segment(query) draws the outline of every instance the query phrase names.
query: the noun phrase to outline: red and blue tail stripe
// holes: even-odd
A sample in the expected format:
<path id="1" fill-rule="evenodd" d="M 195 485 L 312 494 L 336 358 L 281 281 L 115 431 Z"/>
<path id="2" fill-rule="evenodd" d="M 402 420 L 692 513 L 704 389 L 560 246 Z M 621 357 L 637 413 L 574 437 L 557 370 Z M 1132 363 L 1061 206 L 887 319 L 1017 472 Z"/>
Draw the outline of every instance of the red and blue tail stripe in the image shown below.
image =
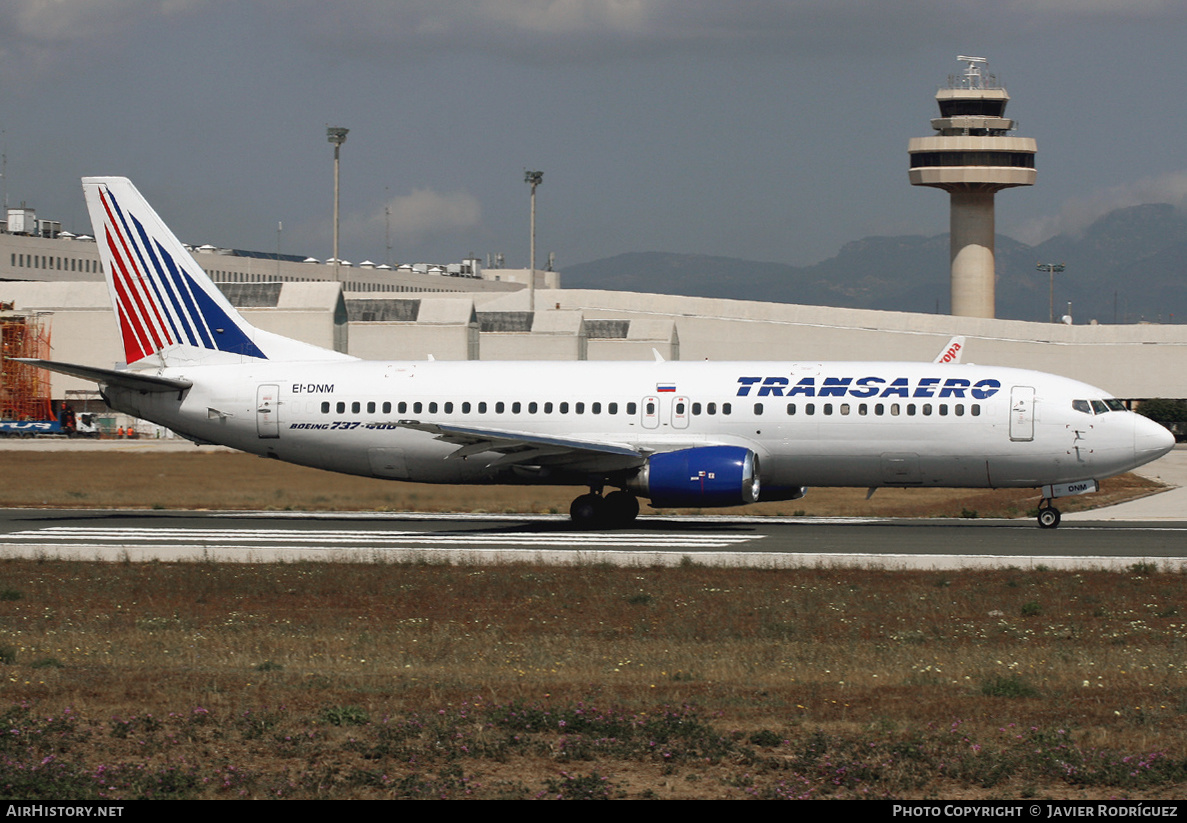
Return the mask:
<path id="1" fill-rule="evenodd" d="M 172 345 L 184 345 L 265 359 L 265 355 L 246 333 L 249 327 L 216 291 L 216 287 L 173 237 L 157 238 L 152 236 L 135 214 L 126 213 L 110 190 L 101 187 L 98 193 L 103 208 L 109 275 L 127 361 L 132 363 Z"/>

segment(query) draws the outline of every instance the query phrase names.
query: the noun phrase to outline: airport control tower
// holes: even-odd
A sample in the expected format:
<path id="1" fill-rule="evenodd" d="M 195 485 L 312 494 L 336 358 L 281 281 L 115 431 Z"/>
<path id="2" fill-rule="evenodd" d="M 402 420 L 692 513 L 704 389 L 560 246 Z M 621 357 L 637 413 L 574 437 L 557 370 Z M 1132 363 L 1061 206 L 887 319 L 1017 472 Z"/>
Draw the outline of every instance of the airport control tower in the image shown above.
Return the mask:
<path id="1" fill-rule="evenodd" d="M 931 121 L 936 136 L 909 139 L 910 184 L 942 188 L 950 193 L 951 312 L 954 316 L 995 317 L 994 194 L 1002 188 L 1033 185 L 1036 178 L 1035 162 L 1036 144 L 1034 139 L 1009 136 L 1016 125 L 1004 116 L 1009 96 L 993 75 L 986 72 L 986 58 L 959 56 L 958 60 L 968 65 L 962 74 L 950 76 L 948 86 L 935 94 L 941 116 Z"/>

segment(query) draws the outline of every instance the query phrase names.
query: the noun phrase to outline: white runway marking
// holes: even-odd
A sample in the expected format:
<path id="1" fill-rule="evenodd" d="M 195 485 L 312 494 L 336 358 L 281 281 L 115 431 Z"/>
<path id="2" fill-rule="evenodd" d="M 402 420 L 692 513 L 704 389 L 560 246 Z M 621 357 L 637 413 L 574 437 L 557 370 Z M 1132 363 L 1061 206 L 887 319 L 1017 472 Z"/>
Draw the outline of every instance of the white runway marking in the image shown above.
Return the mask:
<path id="1" fill-rule="evenodd" d="M 53 527 L 44 529 L 11 533 L 0 538 L 0 544 L 19 545 L 33 543 L 81 548 L 113 546 L 278 549 L 321 548 L 325 549 L 370 548 L 376 549 L 423 548 L 470 549 L 492 548 L 529 550 L 563 548 L 580 549 L 702 550 L 725 549 L 765 537 L 761 535 L 682 535 L 643 533 L 549 533 L 511 532 L 498 534 L 480 533 L 429 533 L 414 531 L 385 531 L 347 530 L 132 528 Z"/>

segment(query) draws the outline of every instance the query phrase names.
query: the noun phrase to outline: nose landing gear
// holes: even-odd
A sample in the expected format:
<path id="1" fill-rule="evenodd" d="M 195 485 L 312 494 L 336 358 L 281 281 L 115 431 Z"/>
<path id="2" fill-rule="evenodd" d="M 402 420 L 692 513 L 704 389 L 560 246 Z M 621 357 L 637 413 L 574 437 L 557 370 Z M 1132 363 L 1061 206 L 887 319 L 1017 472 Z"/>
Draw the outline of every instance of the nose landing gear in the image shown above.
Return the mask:
<path id="1" fill-rule="evenodd" d="M 1059 524 L 1061 519 L 1061 515 L 1059 510 L 1050 504 L 1050 500 L 1045 498 L 1041 502 L 1038 511 L 1037 521 L 1040 528 L 1049 529 L 1056 528 Z"/>

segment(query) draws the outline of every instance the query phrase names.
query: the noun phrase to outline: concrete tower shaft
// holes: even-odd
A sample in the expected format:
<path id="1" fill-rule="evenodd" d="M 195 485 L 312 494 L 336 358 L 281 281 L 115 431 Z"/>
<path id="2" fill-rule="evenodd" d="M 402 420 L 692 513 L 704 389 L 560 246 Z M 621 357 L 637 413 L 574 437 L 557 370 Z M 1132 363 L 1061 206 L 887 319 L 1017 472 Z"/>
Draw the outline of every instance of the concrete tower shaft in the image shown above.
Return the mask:
<path id="1" fill-rule="evenodd" d="M 962 56 L 957 59 L 968 64 L 964 74 L 949 78 L 949 86 L 938 91 L 936 97 L 941 116 L 930 121 L 937 135 L 909 140 L 910 184 L 945 189 L 950 195 L 951 314 L 964 316 L 995 317 L 994 194 L 1002 188 L 1033 185 L 1036 178 L 1034 159 L 1037 149 L 1034 139 L 1009 136 L 1016 124 L 1004 116 L 1009 97 L 993 75 L 983 73 L 986 59 Z"/>

